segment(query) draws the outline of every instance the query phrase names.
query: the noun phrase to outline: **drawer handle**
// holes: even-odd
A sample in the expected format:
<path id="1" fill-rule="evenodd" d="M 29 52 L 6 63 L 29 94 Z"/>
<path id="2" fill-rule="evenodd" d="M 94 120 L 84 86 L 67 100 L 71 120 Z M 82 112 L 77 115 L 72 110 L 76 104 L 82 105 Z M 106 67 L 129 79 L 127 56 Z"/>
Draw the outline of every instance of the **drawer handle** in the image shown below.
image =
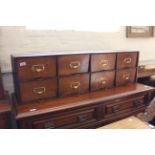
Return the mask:
<path id="1" fill-rule="evenodd" d="M 70 68 L 75 69 L 79 68 L 80 66 L 80 62 L 78 61 L 74 61 L 76 62 L 72 62 L 69 64 Z"/>
<path id="2" fill-rule="evenodd" d="M 112 111 L 113 113 L 117 112 L 121 110 L 120 106 L 117 105 L 112 107 Z"/>
<path id="3" fill-rule="evenodd" d="M 37 87 L 39 88 L 34 88 L 33 91 L 35 93 L 38 95 L 41 95 L 45 93 L 46 92 L 46 88 L 44 87 Z"/>
<path id="4" fill-rule="evenodd" d="M 75 82 L 71 83 L 70 87 L 73 89 L 78 89 L 80 86 L 81 85 L 80 82 Z"/>
<path id="5" fill-rule="evenodd" d="M 129 80 L 130 78 L 130 74 L 124 74 L 123 77 L 125 80 Z"/>
<path id="6" fill-rule="evenodd" d="M 136 107 L 138 107 L 142 105 L 144 103 L 141 101 L 137 100 L 133 102 L 133 106 Z"/>
<path id="7" fill-rule="evenodd" d="M 103 78 L 101 78 L 100 82 L 104 87 L 107 83 L 107 80 Z"/>
<path id="8" fill-rule="evenodd" d="M 34 65 L 32 66 L 32 70 L 33 72 L 37 72 L 37 73 L 41 72 L 45 70 L 45 66 L 42 64 L 38 65 Z"/>
<path id="9" fill-rule="evenodd" d="M 131 58 L 125 58 L 124 61 L 124 63 L 129 64 L 133 61 L 132 60 Z"/>
<path id="10" fill-rule="evenodd" d="M 45 129 L 54 129 L 55 127 L 56 126 L 52 123 L 48 122 L 49 123 L 45 123 L 44 126 Z"/>
<path id="11" fill-rule="evenodd" d="M 79 122 L 83 122 L 87 120 L 87 115 L 80 115 L 79 117 L 78 115 Z"/>
<path id="12" fill-rule="evenodd" d="M 101 60 L 101 63 L 102 67 L 106 67 L 108 64 L 108 60 Z"/>

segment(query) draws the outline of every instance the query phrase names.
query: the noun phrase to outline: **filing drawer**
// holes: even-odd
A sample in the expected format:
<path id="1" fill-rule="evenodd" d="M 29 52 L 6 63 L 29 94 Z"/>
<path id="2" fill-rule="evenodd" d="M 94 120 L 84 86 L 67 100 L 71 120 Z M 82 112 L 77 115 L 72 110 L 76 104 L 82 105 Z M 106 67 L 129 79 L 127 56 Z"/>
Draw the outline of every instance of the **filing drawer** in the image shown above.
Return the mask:
<path id="1" fill-rule="evenodd" d="M 105 107 L 105 115 L 112 115 L 128 110 L 132 110 L 133 112 L 135 108 L 135 110 L 137 109 L 145 106 L 145 95 L 136 95 L 138 96 L 131 97 L 128 99 L 124 99 L 118 102 L 117 101 L 113 103 L 109 104 L 108 103 Z"/>
<path id="2" fill-rule="evenodd" d="M 26 102 L 40 99 L 49 98 L 55 97 L 57 93 L 57 81 L 54 77 L 54 79 L 38 80 L 33 81 L 29 82 L 24 82 L 19 84 L 20 89 L 18 90 L 20 90 L 21 102 Z"/>
<path id="3" fill-rule="evenodd" d="M 116 71 L 105 71 L 103 72 L 92 73 L 91 76 L 91 90 L 93 91 L 97 90 L 102 89 L 112 88 L 114 86 L 115 72 Z"/>
<path id="4" fill-rule="evenodd" d="M 22 81 L 23 80 L 29 80 L 37 78 L 54 77 L 56 76 L 56 58 L 54 57 L 30 57 L 28 58 L 22 58 L 16 59 L 17 73 L 18 79 Z"/>
<path id="5" fill-rule="evenodd" d="M 32 124 L 33 128 L 42 129 L 48 129 L 61 128 L 65 128 L 66 125 L 67 127 L 68 128 L 77 127 L 81 124 L 88 123 L 86 122 L 94 121 L 96 120 L 95 115 L 95 109 L 90 109 L 88 110 L 76 112 L 74 111 L 73 110 L 71 114 L 63 114 L 62 112 L 62 115 L 54 117 L 51 117 L 39 120 L 33 121 L 33 126 Z"/>
<path id="6" fill-rule="evenodd" d="M 78 75 L 74 75 L 66 77 L 63 77 L 59 78 L 59 95 L 62 96 L 72 95 L 76 94 L 80 94 L 88 92 L 89 88 L 89 74 L 85 73 L 85 74 Z"/>
<path id="7" fill-rule="evenodd" d="M 58 71 L 60 76 L 67 75 L 69 75 L 77 73 L 84 73 L 88 72 L 89 66 L 89 56 L 88 54 L 84 55 L 86 54 L 82 55 L 72 55 L 62 56 L 58 56 Z"/>
<path id="8" fill-rule="evenodd" d="M 91 72 L 95 72 L 105 70 L 111 70 L 115 69 L 116 55 L 115 53 L 111 54 L 95 54 L 91 55 Z"/>
<path id="9" fill-rule="evenodd" d="M 123 53 L 118 53 L 117 56 L 117 69 L 132 68 L 137 66 L 138 52 L 133 52 L 125 53 L 127 52 Z"/>
<path id="10" fill-rule="evenodd" d="M 136 72 L 137 72 L 136 68 L 132 69 L 127 69 L 117 70 L 116 75 L 116 86 L 120 86 L 125 85 L 132 83 L 134 83 L 136 80 Z"/>

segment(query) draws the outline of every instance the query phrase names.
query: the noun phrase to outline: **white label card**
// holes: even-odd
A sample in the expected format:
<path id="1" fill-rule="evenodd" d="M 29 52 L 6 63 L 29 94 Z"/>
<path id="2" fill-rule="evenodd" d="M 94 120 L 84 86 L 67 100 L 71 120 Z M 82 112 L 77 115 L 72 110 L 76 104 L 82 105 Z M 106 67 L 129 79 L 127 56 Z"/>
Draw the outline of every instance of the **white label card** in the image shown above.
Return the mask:
<path id="1" fill-rule="evenodd" d="M 25 66 L 26 66 L 26 62 L 20 62 L 20 67 Z"/>

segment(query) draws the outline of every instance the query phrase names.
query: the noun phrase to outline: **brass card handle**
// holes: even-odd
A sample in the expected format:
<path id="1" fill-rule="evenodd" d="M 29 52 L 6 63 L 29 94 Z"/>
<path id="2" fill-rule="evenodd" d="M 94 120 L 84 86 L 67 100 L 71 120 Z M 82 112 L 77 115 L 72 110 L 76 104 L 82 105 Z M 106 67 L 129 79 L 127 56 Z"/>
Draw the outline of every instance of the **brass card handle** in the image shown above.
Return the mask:
<path id="1" fill-rule="evenodd" d="M 101 60 L 100 63 L 102 66 L 102 67 L 106 67 L 108 64 L 108 60 Z"/>
<path id="2" fill-rule="evenodd" d="M 81 85 L 80 82 L 75 82 L 71 83 L 70 87 L 73 89 L 78 89 L 80 86 Z"/>
<path id="3" fill-rule="evenodd" d="M 129 56 L 129 58 L 125 58 L 124 61 L 124 63 L 129 64 L 133 61 L 132 60 Z"/>
<path id="4" fill-rule="evenodd" d="M 34 88 L 33 91 L 35 94 L 40 95 L 44 94 L 46 92 L 46 88 L 44 87 L 36 87 L 38 88 Z"/>
<path id="5" fill-rule="evenodd" d="M 126 74 L 124 74 L 123 77 L 125 80 L 129 80 L 130 78 L 130 74 L 128 73 Z"/>
<path id="6" fill-rule="evenodd" d="M 32 66 L 32 70 L 33 72 L 37 72 L 37 73 L 41 72 L 45 70 L 45 66 L 42 64 L 38 64 L 40 65 L 34 65 Z"/>
<path id="7" fill-rule="evenodd" d="M 112 107 L 112 111 L 113 113 L 118 112 L 122 109 L 121 108 L 119 105 L 114 106 Z"/>
<path id="8" fill-rule="evenodd" d="M 100 82 L 104 87 L 107 83 L 107 80 L 105 78 L 101 78 Z"/>
<path id="9" fill-rule="evenodd" d="M 47 129 L 54 129 L 55 127 L 54 123 L 50 122 L 48 122 L 44 124 L 44 128 Z"/>
<path id="10" fill-rule="evenodd" d="M 71 69 L 78 69 L 80 66 L 80 61 L 73 61 L 75 62 L 70 62 L 69 66 L 70 66 Z"/>

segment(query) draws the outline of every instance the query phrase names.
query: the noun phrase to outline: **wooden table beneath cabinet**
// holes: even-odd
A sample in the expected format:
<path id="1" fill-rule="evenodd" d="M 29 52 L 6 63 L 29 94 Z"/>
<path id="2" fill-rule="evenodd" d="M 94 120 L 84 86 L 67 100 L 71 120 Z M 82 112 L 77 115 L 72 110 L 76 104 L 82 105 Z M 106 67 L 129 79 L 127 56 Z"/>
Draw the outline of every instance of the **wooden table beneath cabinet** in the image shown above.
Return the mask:
<path id="1" fill-rule="evenodd" d="M 10 128 L 10 115 L 11 111 L 10 104 L 9 105 L 8 100 L 2 99 L 4 100 L 0 100 L 0 129 L 6 129 Z"/>
<path id="2" fill-rule="evenodd" d="M 151 94 L 155 91 L 155 88 L 140 84 L 136 83 L 126 86 L 118 87 L 104 91 L 100 91 L 88 93 L 81 95 L 55 99 L 38 102 L 31 103 L 27 104 L 19 104 L 18 105 L 14 97 L 14 104 L 16 104 L 16 117 L 17 123 L 19 128 L 96 128 L 110 123 L 129 116 L 142 112 L 144 112 L 146 107 L 150 102 L 152 98 Z"/>
<path id="3" fill-rule="evenodd" d="M 134 116 L 132 116 L 127 118 L 126 118 L 112 123 L 99 128 L 97 129 L 152 129 L 152 127 L 146 122 L 141 121 L 141 120 Z"/>

